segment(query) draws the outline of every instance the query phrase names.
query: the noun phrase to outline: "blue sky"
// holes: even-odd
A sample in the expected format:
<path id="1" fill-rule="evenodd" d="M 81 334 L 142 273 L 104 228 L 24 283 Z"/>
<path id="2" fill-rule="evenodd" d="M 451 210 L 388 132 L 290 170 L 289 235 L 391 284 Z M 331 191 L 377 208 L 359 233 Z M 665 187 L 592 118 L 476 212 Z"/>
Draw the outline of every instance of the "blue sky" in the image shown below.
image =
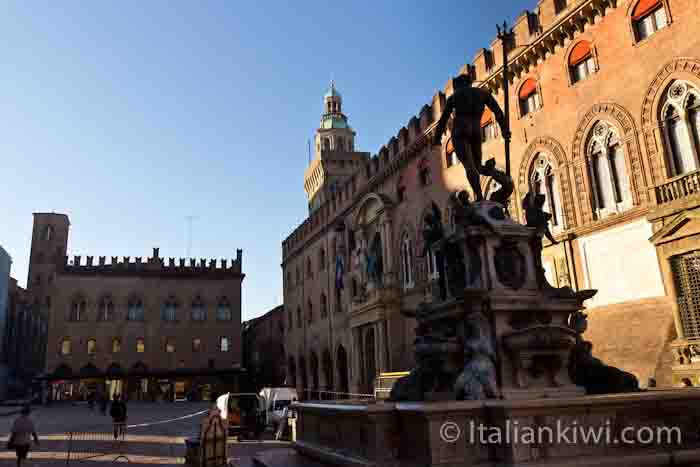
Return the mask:
<path id="1" fill-rule="evenodd" d="M 61 211 L 71 216 L 70 254 L 148 256 L 156 245 L 164 256 L 184 257 L 187 250 L 187 216 L 194 216 L 191 253 L 196 258 L 234 258 L 236 248 L 244 248 L 243 320 L 256 317 L 282 301 L 281 242 L 307 213 L 302 174 L 307 162 L 306 141 L 312 137 L 322 111 L 322 96 L 332 74 L 344 98 L 344 109 L 357 133 L 356 148 L 375 153 L 458 69 L 494 38 L 496 22 L 513 19 L 530 4 L 506 0 L 395 2 L 362 1 L 232 2 L 5 2 L 0 8 L 0 242 L 13 258 L 13 276 L 25 285 L 33 212 Z"/>

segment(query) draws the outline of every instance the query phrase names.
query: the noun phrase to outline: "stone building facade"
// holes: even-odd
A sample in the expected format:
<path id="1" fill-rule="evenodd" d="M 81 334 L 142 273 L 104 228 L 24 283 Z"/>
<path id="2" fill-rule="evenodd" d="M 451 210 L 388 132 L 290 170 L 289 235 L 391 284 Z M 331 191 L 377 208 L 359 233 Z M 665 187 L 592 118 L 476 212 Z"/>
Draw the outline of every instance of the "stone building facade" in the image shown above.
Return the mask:
<path id="1" fill-rule="evenodd" d="M 133 399 L 153 399 L 198 398 L 213 390 L 236 389 L 242 361 L 241 320 L 242 251 L 238 250 L 235 260 L 178 259 L 160 257 L 157 247 L 150 258 L 74 256 L 70 261 L 66 255 L 70 223 L 66 214 L 34 214 L 34 222 L 28 283 L 28 296 L 44 308 L 48 321 L 44 368 L 46 380 L 50 382 L 53 398 L 83 397 L 86 392 L 102 390 L 104 382 L 110 395 L 122 393 Z"/>
<path id="2" fill-rule="evenodd" d="M 700 142 L 700 45 L 697 1 L 685 0 L 540 0 L 534 10 L 524 12 L 514 23 L 514 38 L 508 45 L 512 175 L 516 184 L 510 214 L 524 221 L 520 201 L 530 190 L 545 193 L 557 244 L 545 246 L 544 263 L 551 285 L 600 290 L 588 303 L 589 327 L 586 337 L 593 342 L 595 356 L 635 373 L 643 386 L 653 377 L 659 385 L 677 385 L 685 376 L 697 384 L 700 362 L 697 291 L 700 224 L 696 220 Z M 444 225 L 450 225 L 449 194 L 467 187 L 464 170 L 452 153 L 447 136 L 440 147 L 431 144 L 434 127 L 452 90 L 451 80 L 372 157 L 359 152 L 354 172 L 337 177 L 329 196 L 282 243 L 289 380 L 300 389 L 332 388 L 347 392 L 371 392 L 377 373 L 410 369 L 415 322 L 400 312 L 415 309 L 425 295 L 427 278 L 436 272 L 433 258 L 423 256 L 421 234 L 423 215 L 434 207 L 440 211 Z M 502 45 L 496 38 L 459 71 L 473 74 L 477 85 L 490 91 L 503 108 Z M 481 119 L 484 160 L 494 157 L 500 168 L 504 166 L 504 143 L 493 117 L 487 111 Z M 498 186 L 482 176 L 483 190 L 488 193 Z M 312 165 L 322 165 L 326 154 L 317 152 Z"/>
<path id="3" fill-rule="evenodd" d="M 284 305 L 279 305 L 263 315 L 243 323 L 243 344 L 244 366 L 255 391 L 265 387 L 279 387 L 285 385 L 286 373 L 285 324 Z"/>

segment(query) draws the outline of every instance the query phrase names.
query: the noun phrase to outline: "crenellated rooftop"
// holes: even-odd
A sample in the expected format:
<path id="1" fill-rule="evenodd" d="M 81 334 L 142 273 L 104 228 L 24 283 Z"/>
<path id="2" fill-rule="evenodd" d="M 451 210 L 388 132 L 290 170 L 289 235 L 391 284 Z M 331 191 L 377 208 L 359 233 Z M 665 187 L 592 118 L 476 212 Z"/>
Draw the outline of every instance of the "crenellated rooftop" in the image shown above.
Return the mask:
<path id="1" fill-rule="evenodd" d="M 159 256 L 159 248 L 153 248 L 153 256 L 149 258 L 124 256 L 112 256 L 108 258 L 100 255 L 95 263 L 95 256 L 87 256 L 75 255 L 71 258 L 65 255 L 61 273 L 66 274 L 95 274 L 173 276 L 184 276 L 191 277 L 195 276 L 218 277 L 224 278 L 242 276 L 242 249 L 236 249 L 236 259 L 217 259 L 175 258 L 171 257 L 167 259 Z"/>
<path id="2" fill-rule="evenodd" d="M 282 243 L 283 264 L 311 239 L 336 223 L 337 217 L 348 211 L 368 192 L 406 164 L 427 145 L 434 126 L 444 107 L 446 96 L 452 93 L 452 83 L 449 79 L 442 91 L 438 91 L 432 98 L 430 105 L 424 105 L 417 116 L 412 116 L 406 124 L 340 188 L 333 198 L 327 202 L 300 224 Z M 570 43 L 577 35 L 584 31 L 586 26 L 594 23 L 596 17 L 605 16 L 609 9 L 618 7 L 617 0 L 567 0 L 566 5 L 561 11 L 556 11 L 555 0 L 539 0 L 535 11 L 526 10 L 518 16 L 513 25 L 514 39 L 508 50 L 508 61 L 511 71 L 509 78 L 511 84 L 519 79 L 533 67 Z M 488 48 L 481 48 L 473 59 L 478 85 L 498 94 L 502 84 L 502 43 L 495 36 Z M 467 66 L 463 65 L 458 73 L 466 73 Z"/>

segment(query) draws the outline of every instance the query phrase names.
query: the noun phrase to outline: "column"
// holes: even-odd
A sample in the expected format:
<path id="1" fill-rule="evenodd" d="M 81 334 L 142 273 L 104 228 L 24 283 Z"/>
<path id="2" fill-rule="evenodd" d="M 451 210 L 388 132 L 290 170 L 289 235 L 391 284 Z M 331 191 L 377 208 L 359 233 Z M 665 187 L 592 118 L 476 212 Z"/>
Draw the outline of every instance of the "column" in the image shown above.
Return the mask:
<path id="1" fill-rule="evenodd" d="M 361 345 L 359 328 L 351 328 L 351 346 L 349 358 L 349 388 L 351 393 L 359 393 L 361 385 L 361 370 L 360 361 Z"/>
<path id="2" fill-rule="evenodd" d="M 380 373 L 386 372 L 388 368 L 387 359 L 387 351 L 386 344 L 387 346 L 386 333 L 386 320 L 382 320 L 374 324 L 376 339 L 376 351 L 375 353 L 376 367 Z"/>
<path id="3" fill-rule="evenodd" d="M 383 252 L 383 259 L 384 275 L 383 280 L 385 285 L 393 285 L 395 280 L 394 269 L 394 255 L 391 231 L 391 217 L 384 215 L 381 220 L 380 228 Z"/>

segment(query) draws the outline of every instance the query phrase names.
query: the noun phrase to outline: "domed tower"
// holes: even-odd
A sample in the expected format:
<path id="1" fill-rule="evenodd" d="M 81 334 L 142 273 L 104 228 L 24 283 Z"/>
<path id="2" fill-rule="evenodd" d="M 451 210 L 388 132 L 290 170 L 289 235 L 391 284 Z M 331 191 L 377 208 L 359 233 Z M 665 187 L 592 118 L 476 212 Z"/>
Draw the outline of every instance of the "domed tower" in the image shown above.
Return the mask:
<path id="1" fill-rule="evenodd" d="M 342 111 L 343 97 L 336 88 L 332 80 L 330 86 L 324 95 L 324 108 L 319 127 L 316 131 L 314 157 L 306 171 L 304 183 L 311 213 L 323 204 L 336 189 L 342 181 L 354 173 L 364 160 L 369 158 L 369 153 L 355 152 L 354 139 L 356 134 L 349 125 L 347 117 Z"/>

